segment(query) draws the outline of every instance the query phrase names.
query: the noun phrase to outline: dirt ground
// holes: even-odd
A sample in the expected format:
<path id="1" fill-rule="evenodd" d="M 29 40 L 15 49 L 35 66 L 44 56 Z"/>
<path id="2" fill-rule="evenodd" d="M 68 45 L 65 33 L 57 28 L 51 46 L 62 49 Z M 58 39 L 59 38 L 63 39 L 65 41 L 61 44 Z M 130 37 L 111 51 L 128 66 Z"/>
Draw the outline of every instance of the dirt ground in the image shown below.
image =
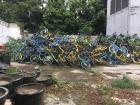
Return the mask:
<path id="1" fill-rule="evenodd" d="M 140 84 L 140 65 L 136 65 L 132 64 L 128 65 L 120 65 L 111 67 L 103 66 L 97 66 L 93 67 L 91 71 L 87 71 L 76 68 L 65 67 L 53 66 L 45 66 L 26 64 L 21 64 L 13 62 L 11 65 L 19 68 L 23 70 L 31 71 L 34 69 L 32 68 L 40 67 L 42 70 L 41 76 L 44 77 L 49 74 L 53 75 L 56 78 L 60 80 L 67 81 L 66 83 L 65 83 L 61 86 L 53 85 L 46 88 L 46 91 L 44 95 L 44 105 L 113 105 L 115 104 L 106 104 L 105 102 L 107 99 L 109 103 L 112 100 L 116 102 L 117 104 L 114 105 L 118 105 L 139 105 L 140 99 L 140 91 L 139 89 L 135 90 L 125 89 L 117 89 L 113 88 L 108 91 L 107 94 L 103 95 L 99 93 L 96 89 L 97 89 L 98 85 L 109 85 L 111 80 L 114 79 L 121 77 L 124 75 L 126 75 L 134 80 L 139 84 Z M 8 103 L 7 101 L 6 105 L 10 105 L 9 101 Z"/>

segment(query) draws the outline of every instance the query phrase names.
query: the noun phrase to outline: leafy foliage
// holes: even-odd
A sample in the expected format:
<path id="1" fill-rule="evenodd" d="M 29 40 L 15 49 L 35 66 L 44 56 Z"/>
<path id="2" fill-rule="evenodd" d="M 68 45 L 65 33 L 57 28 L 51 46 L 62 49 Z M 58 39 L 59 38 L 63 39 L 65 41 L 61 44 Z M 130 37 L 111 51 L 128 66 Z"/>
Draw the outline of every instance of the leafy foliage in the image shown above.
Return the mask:
<path id="1" fill-rule="evenodd" d="M 6 43 L 6 49 L 5 53 L 13 57 L 14 57 L 17 52 L 17 51 L 22 45 L 22 40 L 24 39 L 20 39 L 16 40 L 11 38 L 12 39 L 8 39 L 10 40 Z"/>
<path id="2" fill-rule="evenodd" d="M 22 28 L 27 30 L 32 33 L 36 32 L 45 27 L 48 28 L 51 33 L 64 34 L 97 34 L 104 33 L 105 35 L 106 17 L 106 0 L 88 0 L 88 2 L 85 0 L 48 0 L 46 7 L 42 5 L 44 5 L 44 4 L 43 0 L 4 0 L 4 2 L 0 2 L 0 10 L 1 12 L 0 19 L 4 20 L 8 22 L 15 22 L 19 24 Z"/>

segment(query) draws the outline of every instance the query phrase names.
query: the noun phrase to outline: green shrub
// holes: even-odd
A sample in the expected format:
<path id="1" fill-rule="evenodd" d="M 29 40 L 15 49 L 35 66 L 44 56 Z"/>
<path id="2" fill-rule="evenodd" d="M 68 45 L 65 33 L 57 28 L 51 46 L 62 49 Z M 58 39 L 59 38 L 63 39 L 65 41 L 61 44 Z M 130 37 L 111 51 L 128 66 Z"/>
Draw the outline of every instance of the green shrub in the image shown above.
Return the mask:
<path id="1" fill-rule="evenodd" d="M 117 79 L 112 81 L 111 85 L 113 86 L 111 87 L 119 88 L 123 88 L 121 89 L 127 88 L 134 89 L 138 88 L 137 84 L 132 80 L 127 77 L 128 76 L 123 76 L 123 78 L 121 79 Z"/>

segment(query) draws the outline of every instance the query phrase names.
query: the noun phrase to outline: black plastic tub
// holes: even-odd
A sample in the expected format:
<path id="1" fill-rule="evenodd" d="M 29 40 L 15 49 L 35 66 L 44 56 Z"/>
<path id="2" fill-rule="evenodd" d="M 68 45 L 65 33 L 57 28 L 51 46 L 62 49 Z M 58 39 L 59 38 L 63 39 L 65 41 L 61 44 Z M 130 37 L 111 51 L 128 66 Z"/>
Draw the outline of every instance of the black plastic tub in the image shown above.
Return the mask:
<path id="1" fill-rule="evenodd" d="M 9 65 L 11 64 L 11 56 L 7 55 L 4 55 L 2 58 L 2 62 Z"/>
<path id="2" fill-rule="evenodd" d="M 4 87 L 8 89 L 9 91 L 8 99 L 9 98 L 11 97 L 12 86 L 13 80 L 14 79 L 10 76 L 4 75 L 0 75 L 0 87 Z"/>
<path id="3" fill-rule="evenodd" d="M 6 88 L 2 87 L 0 87 L 0 105 L 4 105 L 8 94 L 9 92 L 10 91 Z"/>
<path id="4" fill-rule="evenodd" d="M 18 86 L 23 84 L 23 78 L 25 78 L 21 75 L 17 75 L 19 74 L 15 75 L 12 75 L 13 81 L 13 86 L 12 87 L 14 88 L 18 87 Z"/>
<path id="5" fill-rule="evenodd" d="M 23 71 L 24 73 L 31 74 L 36 74 L 36 78 L 38 78 L 41 74 L 42 70 L 40 69 L 35 69 L 32 71 Z"/>
<path id="6" fill-rule="evenodd" d="M 11 90 L 12 86 L 13 78 L 10 76 L 6 75 L 2 74 L 4 75 L 0 75 L 0 87 L 4 87 L 10 90 Z"/>
<path id="7" fill-rule="evenodd" d="M 21 75 L 12 75 L 13 80 L 12 85 L 11 97 L 10 98 L 12 102 L 13 105 L 14 105 L 15 101 L 15 96 L 16 94 L 15 89 L 19 86 L 23 84 L 23 76 Z"/>
<path id="8" fill-rule="evenodd" d="M 0 70 L 0 74 L 6 74 L 1 70 Z"/>
<path id="9" fill-rule="evenodd" d="M 36 83 L 32 83 L 30 84 L 25 84 L 20 86 L 16 88 L 16 92 L 15 105 L 41 105 L 42 104 L 43 96 L 45 90 L 45 86 L 42 84 Z"/>
<path id="10" fill-rule="evenodd" d="M 12 95 L 16 94 L 15 93 L 15 89 L 19 86 L 23 84 L 23 76 L 21 75 L 12 75 L 13 80 L 12 85 L 12 92 L 13 94 Z"/>
<path id="11" fill-rule="evenodd" d="M 23 79 L 23 84 L 34 83 L 36 82 L 36 75 L 38 74 L 34 73 L 24 73 L 26 72 L 22 73 Z"/>
<path id="12" fill-rule="evenodd" d="M 53 78 L 52 75 L 46 75 L 48 76 L 40 77 L 39 77 L 36 79 L 38 83 L 41 83 L 45 85 L 45 86 L 49 86 L 53 84 L 54 84 Z"/>
<path id="13" fill-rule="evenodd" d="M 0 60 L 0 70 L 1 70 L 9 66 L 9 65 L 6 64 L 1 62 Z"/>

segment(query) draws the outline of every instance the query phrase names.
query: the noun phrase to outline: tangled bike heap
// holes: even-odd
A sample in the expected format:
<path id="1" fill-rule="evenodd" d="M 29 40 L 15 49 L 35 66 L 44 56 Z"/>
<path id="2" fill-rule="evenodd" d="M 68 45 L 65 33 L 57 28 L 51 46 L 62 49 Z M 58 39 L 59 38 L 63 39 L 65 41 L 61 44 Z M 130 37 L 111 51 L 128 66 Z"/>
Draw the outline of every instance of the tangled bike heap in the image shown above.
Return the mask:
<path id="1" fill-rule="evenodd" d="M 63 65 L 68 65 L 74 67 L 80 67 L 84 69 L 90 69 L 92 65 L 108 65 L 121 64 L 136 63 L 140 64 L 140 39 L 137 35 L 129 36 L 122 35 L 116 36 L 98 36 L 100 37 L 90 36 L 70 35 L 48 35 L 41 33 L 37 33 L 31 36 L 16 40 L 12 39 L 7 43 L 7 49 L 6 51 L 12 56 L 13 60 L 20 62 L 40 63 L 48 65 L 54 64 Z"/>

